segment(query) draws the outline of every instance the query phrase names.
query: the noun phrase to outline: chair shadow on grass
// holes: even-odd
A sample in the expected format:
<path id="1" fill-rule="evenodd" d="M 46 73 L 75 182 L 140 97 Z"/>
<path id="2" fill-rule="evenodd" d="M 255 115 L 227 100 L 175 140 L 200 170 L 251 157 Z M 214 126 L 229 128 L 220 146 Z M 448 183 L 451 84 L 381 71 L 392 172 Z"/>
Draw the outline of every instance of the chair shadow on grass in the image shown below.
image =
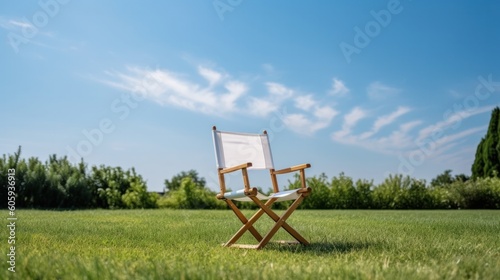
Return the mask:
<path id="1" fill-rule="evenodd" d="M 266 246 L 265 250 L 272 250 L 284 252 L 301 253 L 317 255 L 330 254 L 343 254 L 348 253 L 354 251 L 358 251 L 366 249 L 376 245 L 366 242 L 344 242 L 339 241 L 335 242 L 312 242 L 308 245 L 294 244 L 289 245 L 285 244 L 270 243 Z"/>

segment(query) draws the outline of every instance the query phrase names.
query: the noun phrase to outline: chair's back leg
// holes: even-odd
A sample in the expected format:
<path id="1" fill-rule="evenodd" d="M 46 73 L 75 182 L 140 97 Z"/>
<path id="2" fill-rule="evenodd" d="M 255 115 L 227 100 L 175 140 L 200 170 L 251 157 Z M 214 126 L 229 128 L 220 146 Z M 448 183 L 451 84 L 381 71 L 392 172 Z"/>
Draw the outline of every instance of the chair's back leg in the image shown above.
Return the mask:
<path id="1" fill-rule="evenodd" d="M 309 242 L 301 235 L 289 225 L 286 222 L 287 219 L 300 204 L 304 198 L 302 195 L 297 198 L 281 217 L 276 214 L 268 207 L 267 203 L 265 205 L 257 199 L 253 201 L 260 206 L 263 211 L 271 217 L 276 223 L 271 229 L 263 238 L 258 245 L 257 249 L 263 248 L 271 239 L 281 226 L 282 227 L 299 242 L 304 245 L 309 245 Z M 272 199 L 267 201 L 272 203 L 277 199 Z"/>
<path id="2" fill-rule="evenodd" d="M 230 199 L 225 200 L 228 205 L 233 211 L 239 219 L 244 225 L 246 225 L 250 222 L 248 220 L 239 209 Z M 254 225 L 250 225 L 249 227 L 248 225 L 248 229 L 252 235 L 256 238 L 256 240 L 260 242 L 262 240 L 262 236 L 260 234 L 253 226 Z M 235 238 L 236 234 L 226 243 L 228 246 L 235 243 L 241 236 L 242 234 Z"/>
<path id="3" fill-rule="evenodd" d="M 274 174 L 275 169 L 270 169 L 270 174 L 273 187 L 273 189 L 274 193 L 275 193 L 279 192 L 279 188 L 277 180 L 277 178 L 276 174 Z"/>

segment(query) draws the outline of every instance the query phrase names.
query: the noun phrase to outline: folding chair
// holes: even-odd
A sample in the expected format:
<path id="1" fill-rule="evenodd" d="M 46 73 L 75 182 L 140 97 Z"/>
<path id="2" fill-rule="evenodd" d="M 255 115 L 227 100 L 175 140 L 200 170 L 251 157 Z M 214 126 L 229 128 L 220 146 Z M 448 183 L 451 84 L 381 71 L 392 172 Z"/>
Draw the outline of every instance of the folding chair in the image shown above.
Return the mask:
<path id="1" fill-rule="evenodd" d="M 269 140 L 266 130 L 261 134 L 235 133 L 218 131 L 214 125 L 213 130 L 213 137 L 220 188 L 221 192 L 217 196 L 219 200 L 224 200 L 243 224 L 241 228 L 222 246 L 231 247 L 261 249 L 268 243 L 276 232 L 281 228 L 287 231 L 297 241 L 278 241 L 280 243 L 309 245 L 308 241 L 289 225 L 285 222 L 293 212 L 300 204 L 306 196 L 310 195 L 311 189 L 306 184 L 305 169 L 310 167 L 310 164 L 303 164 L 279 170 L 274 169 Z M 256 188 L 251 188 L 247 169 L 269 169 L 274 193 L 268 196 L 258 192 Z M 301 188 L 279 192 L 277 175 L 292 172 L 300 172 Z M 236 191 L 226 192 L 225 174 L 240 170 L 242 173 L 244 188 Z M 262 236 L 253 225 L 265 212 L 275 223 L 266 235 Z M 232 200 L 253 202 L 260 208 L 250 219 L 246 218 Z M 274 202 L 295 200 L 280 217 L 270 208 Z M 258 245 L 235 244 L 247 230 L 258 240 Z"/>

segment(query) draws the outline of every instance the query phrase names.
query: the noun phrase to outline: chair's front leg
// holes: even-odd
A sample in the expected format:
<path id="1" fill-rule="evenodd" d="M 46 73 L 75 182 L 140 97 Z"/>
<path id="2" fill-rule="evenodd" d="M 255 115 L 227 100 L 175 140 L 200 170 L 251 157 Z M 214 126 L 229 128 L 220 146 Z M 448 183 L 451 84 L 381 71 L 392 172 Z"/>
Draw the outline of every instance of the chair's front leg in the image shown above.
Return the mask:
<path id="1" fill-rule="evenodd" d="M 265 213 L 263 209 L 261 208 L 249 219 L 244 224 L 233 236 L 224 246 L 230 246 L 233 244 L 235 244 L 238 239 L 249 229 L 251 233 L 252 232 L 252 228 L 258 235 L 258 237 L 254 235 L 254 236 L 259 242 L 263 239 L 262 238 L 258 232 L 257 232 L 253 226 L 254 223 Z M 264 204 L 254 196 L 250 196 L 251 198 L 256 200 L 258 201 L 263 205 L 265 205 L 270 206 L 274 201 L 269 200 Z M 241 212 L 234 204 L 235 203 L 230 202 L 234 207 L 233 211 L 238 212 L 244 217 L 244 216 Z M 236 216 L 240 217 L 238 214 Z"/>
<path id="2" fill-rule="evenodd" d="M 300 204 L 305 197 L 301 196 L 292 203 L 292 204 L 281 217 L 280 217 L 270 209 L 270 205 L 275 202 L 276 198 L 270 199 L 265 205 L 257 199 L 253 199 L 255 203 L 259 205 L 259 206 L 269 217 L 275 221 L 275 225 L 271 229 L 264 237 L 260 242 L 257 249 L 263 248 L 270 240 L 277 231 L 282 227 L 299 242 L 304 245 L 308 245 L 309 243 L 305 238 L 289 225 L 286 222 L 287 219 Z"/>
<path id="3" fill-rule="evenodd" d="M 233 211 L 239 219 L 244 225 L 248 224 L 249 221 L 237 207 L 230 199 L 225 200 L 228 205 Z M 258 231 L 251 225 L 247 228 L 253 236 L 260 242 L 262 239 L 262 237 Z M 234 236 L 232 237 L 230 241 L 226 243 L 226 246 L 228 246 L 235 243 L 238 238 L 233 241 L 235 242 L 230 243 Z"/>

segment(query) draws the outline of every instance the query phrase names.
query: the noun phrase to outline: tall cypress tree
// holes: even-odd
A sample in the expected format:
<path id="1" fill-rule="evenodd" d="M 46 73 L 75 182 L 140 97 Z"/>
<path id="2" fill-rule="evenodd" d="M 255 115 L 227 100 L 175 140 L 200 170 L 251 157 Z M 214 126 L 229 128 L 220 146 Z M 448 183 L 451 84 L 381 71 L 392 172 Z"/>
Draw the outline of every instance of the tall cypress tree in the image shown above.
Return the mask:
<path id="1" fill-rule="evenodd" d="M 491 118 L 486 136 L 482 138 L 477 148 L 476 153 L 475 160 L 472 166 L 472 178 L 485 177 L 490 177 L 500 173 L 500 108 L 496 107 L 492 112 Z"/>
<path id="2" fill-rule="evenodd" d="M 483 174 L 484 166 L 484 162 L 482 154 L 485 138 L 483 137 L 480 142 L 477 148 L 475 156 L 475 160 L 472 166 L 472 178 L 484 177 L 484 172 Z"/>

